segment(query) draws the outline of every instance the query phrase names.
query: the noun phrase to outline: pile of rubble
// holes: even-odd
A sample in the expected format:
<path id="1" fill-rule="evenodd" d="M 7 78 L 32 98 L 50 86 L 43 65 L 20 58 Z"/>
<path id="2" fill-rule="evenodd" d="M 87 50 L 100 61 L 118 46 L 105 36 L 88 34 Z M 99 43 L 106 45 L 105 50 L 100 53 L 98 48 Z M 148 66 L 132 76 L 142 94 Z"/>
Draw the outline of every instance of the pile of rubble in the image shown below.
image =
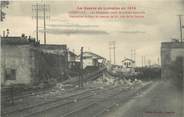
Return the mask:
<path id="1" fill-rule="evenodd" d="M 106 75 L 102 77 L 97 79 L 98 80 L 93 81 L 92 84 L 96 86 L 108 86 L 106 85 L 113 86 L 119 86 L 130 87 L 134 87 L 143 86 L 144 84 L 141 80 L 135 79 L 137 78 L 130 80 L 132 79 L 128 79 L 122 78 L 114 77 Z"/>

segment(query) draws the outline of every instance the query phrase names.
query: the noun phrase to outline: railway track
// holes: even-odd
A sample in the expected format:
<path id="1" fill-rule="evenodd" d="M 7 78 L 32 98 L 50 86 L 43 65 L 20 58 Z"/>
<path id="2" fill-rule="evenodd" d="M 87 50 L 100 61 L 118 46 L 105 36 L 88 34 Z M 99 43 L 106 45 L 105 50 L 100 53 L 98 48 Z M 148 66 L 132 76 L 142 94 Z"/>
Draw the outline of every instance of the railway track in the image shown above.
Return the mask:
<path id="1" fill-rule="evenodd" d="M 7 113 L 2 113 L 2 117 L 46 117 L 44 116 L 53 117 L 59 117 L 58 116 L 46 115 L 50 113 L 50 112 L 53 113 L 53 110 L 58 109 L 58 108 L 63 111 L 63 112 L 59 113 L 59 116 L 62 117 L 101 117 L 102 115 L 110 110 L 115 107 L 119 106 L 119 105 L 122 101 L 126 101 L 132 96 L 136 94 L 140 90 L 144 90 L 148 88 L 149 86 L 147 85 L 145 86 L 132 92 L 130 96 L 129 94 L 126 98 L 122 98 L 122 95 L 126 95 L 126 93 L 127 92 L 131 91 L 122 89 L 119 87 L 109 87 L 102 90 L 97 89 L 93 89 L 76 94 L 66 97 L 53 100 L 46 102 L 33 105 Z M 100 98 L 101 97 L 95 98 L 96 95 L 100 95 L 100 93 L 103 94 L 104 97 Z M 70 108 L 74 105 L 76 106 L 71 109 L 68 109 L 69 108 Z M 64 109 L 67 109 L 67 110 L 64 111 Z M 80 102 L 83 101 L 83 103 Z M 124 92 L 125 92 L 125 93 L 121 93 Z"/>
<path id="2" fill-rule="evenodd" d="M 90 91 L 85 91 L 81 93 L 73 94 L 73 95 L 62 98 L 60 98 L 52 100 L 45 102 L 39 103 L 25 107 L 17 109 L 12 111 L 1 113 L 2 117 L 14 117 L 15 115 L 20 115 L 21 113 L 21 117 L 27 117 L 38 114 L 39 113 L 41 113 L 47 111 L 47 110 L 55 108 L 69 104 L 77 102 L 76 101 L 76 100 L 78 101 L 83 99 L 88 98 L 93 95 L 90 92 L 94 90 L 88 90 Z M 96 90 L 98 89 L 93 89 Z M 18 117 L 20 116 L 16 116 Z"/>
<path id="3" fill-rule="evenodd" d="M 46 91 L 45 89 L 44 91 L 40 91 L 36 92 L 30 91 L 20 95 L 12 96 L 14 97 L 6 96 L 2 95 L 1 98 L 2 103 L 3 101 L 3 105 L 9 106 L 6 104 L 10 104 L 11 107 L 11 101 L 13 100 L 14 103 L 18 102 L 19 100 L 24 99 L 31 96 L 40 95 L 48 92 L 48 90 Z"/>
<path id="4" fill-rule="evenodd" d="M 80 117 L 81 111 L 84 111 L 96 106 L 97 106 L 97 103 L 93 102 L 91 102 L 83 106 L 72 111 L 61 116 L 62 117 L 68 117 L 75 116 Z M 88 112 L 88 114 L 89 114 L 89 113 Z"/>
<path id="5" fill-rule="evenodd" d="M 110 94 L 104 99 L 97 100 L 93 102 L 89 103 L 88 103 L 85 105 L 70 112 L 60 116 L 61 117 L 100 117 L 105 113 L 116 107 L 120 106 L 121 103 L 124 102 L 128 101 L 130 98 L 130 97 L 135 96 L 137 92 L 141 90 L 143 91 L 149 87 L 151 85 L 149 84 L 145 86 L 135 91 L 134 91 L 125 98 L 122 98 L 123 93 L 121 93 L 125 90 L 121 90 L 115 93 Z M 112 90 L 114 89 L 113 87 Z"/>
<path id="6" fill-rule="evenodd" d="M 3 110 L 1 114 L 2 116 L 3 117 L 15 117 L 15 116 L 19 117 L 20 114 L 21 116 L 22 117 L 28 117 L 36 115 L 40 113 L 43 113 L 50 110 L 60 107 L 75 103 L 81 100 L 87 99 L 94 95 L 94 94 L 99 93 L 98 88 L 94 88 L 96 89 L 91 89 L 87 91 L 85 91 L 81 93 L 76 94 L 66 97 L 57 99 L 42 103 L 39 103 L 25 107 L 14 110 L 8 111 L 10 112 L 4 112 L 3 114 Z M 111 88 L 106 89 L 106 91 L 114 89 L 114 87 L 109 87 Z M 95 92 L 97 93 L 94 93 Z"/>
<path id="7" fill-rule="evenodd" d="M 109 111 L 115 107 L 119 106 L 119 104 L 127 100 L 141 90 L 146 90 L 149 86 L 147 85 L 143 87 L 135 91 L 134 91 L 125 98 L 121 97 L 125 94 L 121 92 L 128 92 L 131 90 L 124 90 L 119 87 L 107 87 L 103 90 L 95 89 L 93 89 L 78 93 L 62 98 L 58 98 L 43 102 L 35 104 L 21 108 L 13 110 L 7 112 L 3 112 L 1 113 L 2 117 L 40 117 L 39 115 L 41 115 L 41 117 L 46 117 L 48 113 L 55 109 L 60 108 L 69 108 L 74 105 L 78 108 L 71 109 L 67 109 L 67 110 L 60 113 L 60 117 L 100 117 L 105 113 Z M 35 95 L 45 93 L 47 92 L 41 92 L 37 93 L 33 93 L 17 97 L 14 98 L 16 99 L 24 98 Z M 97 73 L 94 77 L 94 74 L 93 77 L 89 77 L 88 80 L 91 80 L 97 78 L 95 77 L 99 77 L 101 72 Z M 100 95 L 100 93 L 104 95 L 104 97 L 100 98 L 95 98 L 95 95 Z M 117 90 L 120 88 L 122 90 Z M 57 117 L 59 116 L 55 116 L 53 117 Z M 83 103 L 80 102 L 83 101 Z M 49 114 L 48 117 L 50 117 Z"/>
<path id="8" fill-rule="evenodd" d="M 105 113 L 110 111 L 115 108 L 121 105 L 122 105 L 123 102 L 126 102 L 133 97 L 135 97 L 137 94 L 138 93 L 141 91 L 144 91 L 152 85 L 153 84 L 148 84 L 143 87 L 137 90 L 132 92 L 129 96 L 126 96 L 126 98 L 122 98 L 123 95 L 121 90 L 119 93 L 116 94 L 118 95 L 112 96 L 114 98 L 111 98 L 112 102 L 113 103 L 109 104 L 104 105 L 103 109 L 100 109 L 102 110 L 97 112 L 91 117 L 102 117 Z"/>

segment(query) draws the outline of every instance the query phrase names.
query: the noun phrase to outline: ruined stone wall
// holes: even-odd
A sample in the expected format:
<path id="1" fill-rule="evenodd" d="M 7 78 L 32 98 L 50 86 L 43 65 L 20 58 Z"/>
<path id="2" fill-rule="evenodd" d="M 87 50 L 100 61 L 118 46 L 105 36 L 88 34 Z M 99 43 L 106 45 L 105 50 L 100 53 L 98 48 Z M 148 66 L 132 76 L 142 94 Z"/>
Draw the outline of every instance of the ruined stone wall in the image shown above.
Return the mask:
<path id="1" fill-rule="evenodd" d="M 66 66 L 67 61 L 66 56 L 65 56 L 58 54 L 47 53 L 42 51 L 36 50 L 35 49 L 34 54 L 35 66 L 32 72 L 33 72 L 34 78 L 34 83 L 37 84 L 43 82 L 48 82 L 52 79 L 53 80 L 64 80 L 66 68 L 67 64 Z"/>

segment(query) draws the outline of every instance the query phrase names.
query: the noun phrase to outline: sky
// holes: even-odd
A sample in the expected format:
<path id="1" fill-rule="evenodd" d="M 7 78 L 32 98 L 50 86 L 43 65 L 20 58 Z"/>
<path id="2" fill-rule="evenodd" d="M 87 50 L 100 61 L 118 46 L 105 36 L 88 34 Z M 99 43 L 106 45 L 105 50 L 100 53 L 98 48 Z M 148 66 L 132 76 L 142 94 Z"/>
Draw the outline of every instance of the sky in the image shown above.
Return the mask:
<path id="1" fill-rule="evenodd" d="M 131 49 L 136 49 L 136 64 L 140 66 L 142 61 L 142 56 L 146 56 L 146 63 L 149 59 L 152 64 L 158 63 L 158 58 L 160 58 L 160 52 L 161 42 L 172 41 L 170 40 L 174 38 L 179 39 L 180 35 L 179 28 L 179 19 L 177 15 L 184 14 L 184 0 L 117 0 L 63 0 L 57 1 L 47 0 L 46 3 L 50 5 L 50 11 L 46 14 L 51 17 L 46 20 L 47 36 L 47 44 L 66 44 L 69 49 L 79 54 L 80 49 L 83 45 L 85 51 L 90 51 L 100 55 L 108 59 L 109 60 L 109 41 L 115 41 L 116 45 L 116 64 L 121 64 L 121 61 L 126 57 L 131 59 Z M 23 33 L 29 36 L 35 37 L 36 21 L 33 17 L 32 5 L 36 3 L 43 3 L 43 0 L 38 1 L 11 1 L 8 8 L 4 9 L 7 13 L 5 21 L 0 23 L 0 34 L 2 34 L 3 30 L 10 29 L 10 36 L 19 36 Z M 130 19 L 120 18 L 115 19 L 93 18 L 70 18 L 70 11 L 75 11 L 79 7 L 95 7 L 122 7 L 135 6 L 137 11 L 141 11 L 145 12 L 144 18 L 134 18 Z M 43 20 L 39 18 L 39 39 L 43 44 Z M 184 17 L 182 21 L 184 25 Z"/>

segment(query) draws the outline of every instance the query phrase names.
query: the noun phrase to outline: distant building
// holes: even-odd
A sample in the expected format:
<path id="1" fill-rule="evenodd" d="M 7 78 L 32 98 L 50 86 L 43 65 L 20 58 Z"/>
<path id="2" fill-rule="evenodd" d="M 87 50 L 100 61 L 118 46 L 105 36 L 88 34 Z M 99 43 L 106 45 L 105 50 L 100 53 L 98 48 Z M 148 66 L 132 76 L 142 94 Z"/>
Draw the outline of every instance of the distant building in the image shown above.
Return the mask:
<path id="1" fill-rule="evenodd" d="M 174 42 L 163 42 L 161 46 L 161 78 L 164 79 L 172 79 L 178 77 L 183 77 L 184 80 L 184 43 L 183 43 L 176 41 Z"/>
<path id="2" fill-rule="evenodd" d="M 22 37 L 1 37 L 1 84 L 5 85 L 14 84 L 36 84 L 36 83 L 48 81 L 50 79 L 60 79 L 62 78 L 67 67 L 66 46 L 67 45 L 42 45 L 38 43 L 40 42 L 36 42 L 34 38 L 29 38 L 25 36 L 20 36 Z"/>
<path id="3" fill-rule="evenodd" d="M 68 51 L 68 60 L 69 62 L 74 61 L 76 61 L 77 57 L 77 54 L 73 53 L 75 52 Z"/>
<path id="4" fill-rule="evenodd" d="M 73 74 L 76 75 L 76 72 L 79 73 L 80 67 L 80 61 L 77 61 L 77 56 L 74 52 L 68 51 L 68 67 L 70 71 L 69 71 L 73 76 Z"/>
<path id="5" fill-rule="evenodd" d="M 135 61 L 131 59 L 127 58 L 126 57 L 123 61 L 122 59 L 122 67 L 125 68 L 134 68 L 135 66 Z"/>
<path id="6" fill-rule="evenodd" d="M 106 59 L 103 57 L 91 52 L 84 52 L 83 55 L 83 69 L 84 69 L 88 66 L 94 66 L 98 67 L 102 66 Z M 80 55 L 79 54 L 78 59 L 80 59 Z"/>
<path id="7" fill-rule="evenodd" d="M 131 59 L 127 58 L 123 59 L 125 60 L 122 60 L 122 65 L 113 65 L 111 66 L 112 70 L 111 68 L 113 74 L 114 73 L 120 73 L 124 75 L 129 75 L 127 74 L 131 75 L 129 74 L 135 74 L 135 61 Z"/>

